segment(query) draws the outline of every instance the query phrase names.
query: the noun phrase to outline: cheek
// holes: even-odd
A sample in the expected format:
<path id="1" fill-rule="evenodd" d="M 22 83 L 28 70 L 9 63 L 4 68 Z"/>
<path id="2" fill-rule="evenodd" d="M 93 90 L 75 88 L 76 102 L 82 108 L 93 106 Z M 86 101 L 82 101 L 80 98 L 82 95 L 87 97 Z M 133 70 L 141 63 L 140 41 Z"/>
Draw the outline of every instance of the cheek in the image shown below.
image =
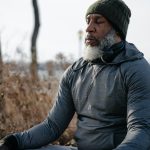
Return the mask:
<path id="1" fill-rule="evenodd" d="M 99 30 L 98 29 L 96 38 L 100 40 L 100 39 L 105 38 L 103 37 L 107 34 L 103 31 Z"/>
<path id="2" fill-rule="evenodd" d="M 100 25 L 96 27 L 96 32 L 97 30 L 96 34 L 97 32 L 97 37 L 100 39 L 104 38 L 107 34 L 111 31 L 112 27 L 110 24 L 106 23 L 101 25 Z"/>
<path id="3" fill-rule="evenodd" d="M 97 31 L 97 39 L 102 39 L 109 33 L 111 29 L 107 29 L 103 28 L 105 29 L 98 28 Z"/>

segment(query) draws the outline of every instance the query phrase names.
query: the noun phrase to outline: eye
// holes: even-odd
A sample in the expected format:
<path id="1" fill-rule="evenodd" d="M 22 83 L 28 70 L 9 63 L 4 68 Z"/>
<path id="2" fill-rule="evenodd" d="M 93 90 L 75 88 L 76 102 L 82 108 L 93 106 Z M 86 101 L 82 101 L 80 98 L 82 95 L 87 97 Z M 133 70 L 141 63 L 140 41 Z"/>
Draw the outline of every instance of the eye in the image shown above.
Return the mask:
<path id="1" fill-rule="evenodd" d="M 101 24 L 105 23 L 105 21 L 99 18 L 95 20 L 96 25 L 97 24 Z"/>
<path id="2" fill-rule="evenodd" d="M 89 24 L 90 20 L 89 18 L 86 18 L 86 23 Z"/>

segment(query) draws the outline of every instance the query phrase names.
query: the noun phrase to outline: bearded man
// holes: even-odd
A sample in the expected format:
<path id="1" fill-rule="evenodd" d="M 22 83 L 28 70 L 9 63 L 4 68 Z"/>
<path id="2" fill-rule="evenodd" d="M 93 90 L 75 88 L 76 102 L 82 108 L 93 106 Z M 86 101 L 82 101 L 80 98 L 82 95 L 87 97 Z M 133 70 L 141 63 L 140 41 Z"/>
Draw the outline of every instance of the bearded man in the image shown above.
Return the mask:
<path id="1" fill-rule="evenodd" d="M 113 150 L 146 150 L 150 149 L 150 71 L 150 67 L 143 55 L 134 45 L 126 41 L 126 36 L 131 13 L 131 12 L 127 5 L 121 0 L 98 0 L 89 7 L 86 14 L 86 19 L 87 25 L 86 32 L 84 56 L 78 60 L 66 70 L 61 80 L 55 104 L 44 121 L 28 130 L 20 133 L 15 133 L 4 138 L 1 145 L 0 150 L 21 150 L 26 149 L 49 150 Z M 75 112 L 77 113 L 77 129 L 75 134 L 75 138 L 77 143 L 77 147 L 72 147 L 53 145 L 47 145 L 59 137 L 67 127 Z"/>

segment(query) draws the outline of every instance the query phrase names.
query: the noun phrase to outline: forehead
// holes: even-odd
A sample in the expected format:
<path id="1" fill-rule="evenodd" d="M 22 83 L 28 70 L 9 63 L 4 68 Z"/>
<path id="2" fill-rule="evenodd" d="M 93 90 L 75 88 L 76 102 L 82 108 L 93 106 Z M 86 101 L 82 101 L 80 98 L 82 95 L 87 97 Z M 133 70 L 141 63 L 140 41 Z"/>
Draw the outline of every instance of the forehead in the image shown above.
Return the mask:
<path id="1" fill-rule="evenodd" d="M 86 19 L 102 19 L 107 20 L 103 15 L 99 14 L 90 14 L 86 16 Z"/>

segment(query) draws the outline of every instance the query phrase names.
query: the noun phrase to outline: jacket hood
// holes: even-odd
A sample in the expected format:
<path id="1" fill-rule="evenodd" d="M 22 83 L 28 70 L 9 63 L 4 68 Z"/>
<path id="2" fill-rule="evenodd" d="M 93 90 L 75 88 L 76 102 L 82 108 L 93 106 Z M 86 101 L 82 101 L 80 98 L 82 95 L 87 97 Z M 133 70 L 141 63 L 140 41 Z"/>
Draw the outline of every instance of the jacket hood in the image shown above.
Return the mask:
<path id="1" fill-rule="evenodd" d="M 135 45 L 131 43 L 125 42 L 124 49 L 112 60 L 113 61 L 109 63 L 105 62 L 107 64 L 119 64 L 127 61 L 131 61 L 143 58 L 144 54 L 143 56 L 143 53 L 138 50 Z"/>

